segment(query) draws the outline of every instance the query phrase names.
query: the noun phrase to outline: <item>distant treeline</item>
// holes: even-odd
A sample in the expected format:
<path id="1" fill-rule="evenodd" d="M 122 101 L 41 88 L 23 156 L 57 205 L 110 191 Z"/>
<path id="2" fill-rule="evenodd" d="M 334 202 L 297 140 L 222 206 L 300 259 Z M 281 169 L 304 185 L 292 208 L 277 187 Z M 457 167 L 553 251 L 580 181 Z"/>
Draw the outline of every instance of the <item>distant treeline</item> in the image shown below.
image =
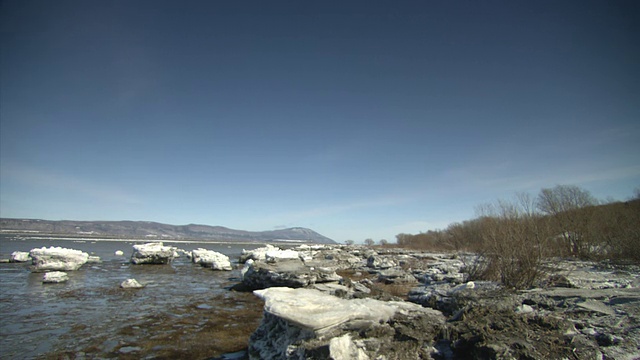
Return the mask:
<path id="1" fill-rule="evenodd" d="M 472 277 L 499 280 L 509 286 L 519 288 L 530 286 L 540 277 L 542 269 L 540 265 L 543 260 L 556 256 L 598 260 L 607 259 L 622 261 L 640 262 L 640 191 L 636 190 L 635 196 L 627 201 L 603 203 L 594 198 L 588 191 L 572 185 L 559 185 L 553 188 L 543 188 L 535 198 L 528 194 L 518 194 L 513 200 L 507 201 L 500 200 L 495 203 L 479 206 L 477 218 L 459 223 L 453 223 L 445 229 L 416 234 L 400 234 L 396 235 L 398 245 L 418 249 L 464 251 L 474 252 L 480 255 L 479 260 L 467 267 Z"/>

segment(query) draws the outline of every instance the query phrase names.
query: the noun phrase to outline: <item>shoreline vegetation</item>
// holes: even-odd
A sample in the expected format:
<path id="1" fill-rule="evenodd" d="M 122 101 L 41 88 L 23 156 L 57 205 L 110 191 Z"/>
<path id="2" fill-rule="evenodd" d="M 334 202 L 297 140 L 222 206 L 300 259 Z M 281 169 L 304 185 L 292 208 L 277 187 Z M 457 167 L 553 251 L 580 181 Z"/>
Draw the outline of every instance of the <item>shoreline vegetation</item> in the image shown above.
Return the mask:
<path id="1" fill-rule="evenodd" d="M 543 188 L 536 198 L 524 192 L 517 194 L 513 200 L 499 200 L 494 203 L 482 205 L 477 208 L 478 218 L 451 224 L 444 230 L 432 230 L 414 235 L 410 234 L 398 234 L 396 246 L 417 250 L 463 252 L 478 254 L 472 263 L 466 264 L 471 279 L 498 281 L 507 287 L 517 289 L 530 288 L 546 274 L 545 263 L 552 258 L 571 258 L 583 260 L 608 261 L 636 264 L 640 263 L 640 189 L 636 189 L 635 197 L 623 202 L 603 202 L 596 199 L 587 191 L 572 185 L 558 185 L 552 188 Z"/>

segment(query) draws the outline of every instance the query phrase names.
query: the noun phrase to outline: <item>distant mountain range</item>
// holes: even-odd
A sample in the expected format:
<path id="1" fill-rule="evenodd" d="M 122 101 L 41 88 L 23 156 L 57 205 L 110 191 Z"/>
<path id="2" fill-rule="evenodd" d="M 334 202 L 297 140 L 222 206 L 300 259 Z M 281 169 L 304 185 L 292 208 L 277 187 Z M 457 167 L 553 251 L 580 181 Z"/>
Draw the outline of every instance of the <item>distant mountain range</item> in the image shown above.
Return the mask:
<path id="1" fill-rule="evenodd" d="M 155 240 L 201 240 L 239 242 L 275 242 L 279 241 L 288 242 L 333 244 L 337 242 L 310 229 L 297 227 L 268 231 L 261 231 L 257 232 L 231 229 L 226 227 L 191 224 L 187 225 L 173 225 L 154 222 L 138 221 L 77 221 L 67 220 L 57 221 L 29 219 L 0 218 L 0 230 L 4 233 L 20 233 L 33 235 L 37 234 L 91 237 L 120 237 Z"/>

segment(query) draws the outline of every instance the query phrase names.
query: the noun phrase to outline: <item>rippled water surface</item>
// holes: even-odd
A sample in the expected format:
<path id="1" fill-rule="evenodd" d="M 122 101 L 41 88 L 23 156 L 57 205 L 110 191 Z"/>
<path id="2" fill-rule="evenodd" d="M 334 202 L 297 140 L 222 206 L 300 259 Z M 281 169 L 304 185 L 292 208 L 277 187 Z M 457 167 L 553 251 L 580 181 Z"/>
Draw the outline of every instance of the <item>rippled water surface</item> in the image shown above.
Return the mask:
<path id="1" fill-rule="evenodd" d="M 86 264 L 77 271 L 69 271 L 69 281 L 61 284 L 42 284 L 42 273 L 30 273 L 29 264 L 0 264 L 1 291 L 0 296 L 0 345 L 2 358 L 33 358 L 65 355 L 70 358 L 134 358 L 159 356 L 163 354 L 167 357 L 183 355 L 204 358 L 218 355 L 225 350 L 240 349 L 248 330 L 258 325 L 261 303 L 250 294 L 230 291 L 229 287 L 238 282 L 240 274 L 236 263 L 233 271 L 215 271 L 192 264 L 184 255 L 169 265 L 132 265 L 128 262 L 134 241 L 86 241 L 30 239 L 22 239 L 0 234 L 0 258 L 8 258 L 10 253 L 17 250 L 24 251 L 43 246 L 59 246 L 81 250 L 101 257 L 102 263 Z M 200 247 L 221 252 L 229 256 L 234 263 L 243 248 L 254 248 L 261 245 L 234 245 L 164 242 L 188 251 Z M 121 289 L 118 284 L 129 278 L 134 278 L 147 287 L 140 289 Z M 126 256 L 114 256 L 116 250 L 123 250 Z M 239 337 L 234 342 L 229 336 Z"/>

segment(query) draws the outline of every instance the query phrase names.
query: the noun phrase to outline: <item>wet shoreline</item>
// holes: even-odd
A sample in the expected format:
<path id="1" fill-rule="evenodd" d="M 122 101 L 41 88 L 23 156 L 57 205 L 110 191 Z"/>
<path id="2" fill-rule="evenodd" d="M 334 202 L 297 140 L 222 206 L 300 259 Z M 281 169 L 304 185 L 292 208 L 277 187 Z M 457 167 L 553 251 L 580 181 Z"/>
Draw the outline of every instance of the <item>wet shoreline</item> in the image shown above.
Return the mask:
<path id="1" fill-rule="evenodd" d="M 102 263 L 86 264 L 76 271 L 68 271 L 69 281 L 61 284 L 42 284 L 42 273 L 31 273 L 29 263 L 9 263 L 0 265 L 0 278 L 3 284 L 0 300 L 0 315 L 4 319 L 0 328 L 0 347 L 4 350 L 0 358 L 65 358 L 69 359 L 124 358 L 209 358 L 246 348 L 250 333 L 258 326 L 262 313 L 262 302 L 251 294 L 231 291 L 231 287 L 239 281 L 241 274 L 236 260 L 242 247 L 212 244 L 208 248 L 229 254 L 234 261 L 232 271 L 219 272 L 196 265 L 183 255 L 168 265 L 135 266 L 129 263 L 132 240 L 121 242 L 106 241 L 93 243 L 72 242 L 65 240 L 54 242 L 30 239 L 24 241 L 3 239 L 1 253 L 5 256 L 15 250 L 45 246 L 62 246 L 87 250 L 102 257 Z M 133 277 L 145 285 L 143 289 L 120 289 L 120 282 Z M 187 250 L 204 246 L 200 243 L 182 243 Z M 114 256 L 115 249 L 123 249 L 125 256 Z"/>

